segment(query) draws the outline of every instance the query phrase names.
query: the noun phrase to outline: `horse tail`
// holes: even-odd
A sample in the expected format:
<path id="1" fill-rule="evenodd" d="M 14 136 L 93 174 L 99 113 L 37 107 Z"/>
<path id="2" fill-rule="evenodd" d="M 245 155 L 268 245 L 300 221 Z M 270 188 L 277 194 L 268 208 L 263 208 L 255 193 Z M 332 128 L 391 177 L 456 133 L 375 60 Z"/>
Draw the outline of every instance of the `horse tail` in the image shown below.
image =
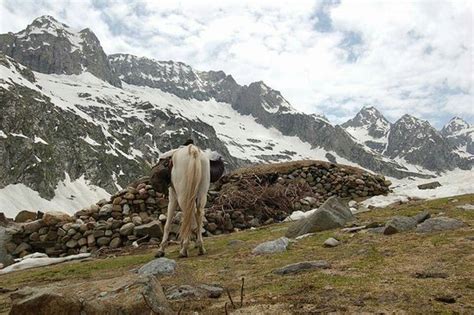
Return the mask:
<path id="1" fill-rule="evenodd" d="M 188 154 L 190 158 L 188 163 L 187 176 L 187 186 L 186 184 L 184 203 L 185 203 L 183 211 L 183 219 L 181 223 L 179 234 L 181 240 L 187 239 L 191 236 L 192 230 L 192 226 L 194 217 L 194 213 L 196 210 L 196 200 L 202 175 L 201 162 L 199 158 L 200 156 L 200 152 L 199 148 L 193 145 L 188 145 Z"/>

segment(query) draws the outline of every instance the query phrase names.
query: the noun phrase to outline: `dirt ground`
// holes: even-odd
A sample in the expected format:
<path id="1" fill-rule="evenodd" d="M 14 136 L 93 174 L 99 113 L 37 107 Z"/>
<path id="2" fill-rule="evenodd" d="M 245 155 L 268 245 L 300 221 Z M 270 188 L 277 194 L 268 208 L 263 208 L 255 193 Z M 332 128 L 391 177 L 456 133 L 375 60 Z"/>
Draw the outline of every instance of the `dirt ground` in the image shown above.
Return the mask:
<path id="1" fill-rule="evenodd" d="M 266 256 L 255 256 L 250 252 L 257 244 L 283 236 L 289 223 L 275 224 L 254 230 L 249 230 L 205 239 L 207 256 L 197 256 L 197 249 L 191 251 L 191 258 L 178 259 L 178 246 L 170 246 L 166 256 L 177 260 L 178 265 L 176 274 L 159 279 L 165 288 L 175 284 L 215 284 L 228 289 L 237 309 L 232 308 L 227 293 L 216 299 L 204 299 L 172 302 L 173 309 L 182 313 L 217 314 L 233 313 L 238 314 L 358 313 L 415 314 L 449 313 L 474 314 L 474 210 L 465 210 L 457 207 L 466 204 L 474 204 L 474 194 L 428 201 L 415 201 L 358 214 L 357 224 L 383 222 L 395 215 L 412 215 L 427 209 L 433 216 L 441 215 L 459 219 L 466 223 L 465 227 L 457 230 L 424 234 L 409 232 L 387 236 L 363 231 L 353 234 L 335 230 L 321 232 L 291 243 L 287 252 Z M 88 280 L 107 279 L 128 274 L 153 258 L 156 247 L 148 247 L 107 254 L 103 258 L 80 262 L 76 262 L 0 275 L 0 313 L 8 313 L 10 305 L 9 291 L 28 286 L 39 286 L 54 282 L 82 282 L 86 285 Z M 293 263 L 310 260 L 327 260 L 332 268 L 283 276 L 272 273 L 274 269 Z M 336 237 L 342 244 L 333 248 L 322 247 L 323 241 L 329 237 Z M 240 308 L 241 278 L 245 278 L 243 304 Z"/>

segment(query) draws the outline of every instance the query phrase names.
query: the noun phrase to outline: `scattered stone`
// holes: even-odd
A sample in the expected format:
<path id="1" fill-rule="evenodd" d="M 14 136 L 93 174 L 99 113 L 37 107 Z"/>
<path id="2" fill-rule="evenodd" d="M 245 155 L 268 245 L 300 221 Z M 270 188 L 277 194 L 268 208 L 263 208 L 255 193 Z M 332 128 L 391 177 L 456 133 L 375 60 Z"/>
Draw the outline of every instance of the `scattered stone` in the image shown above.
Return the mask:
<path id="1" fill-rule="evenodd" d="M 450 295 L 440 295 L 435 297 L 435 300 L 439 302 L 450 304 L 456 303 L 456 298 Z"/>
<path id="2" fill-rule="evenodd" d="M 416 220 L 414 218 L 403 216 L 397 216 L 388 221 L 384 229 L 384 230 L 383 234 L 387 235 L 391 235 L 393 234 L 411 230 L 415 228 L 417 224 Z"/>
<path id="3" fill-rule="evenodd" d="M 272 241 L 268 241 L 260 244 L 252 250 L 253 255 L 254 254 L 269 254 L 281 252 L 286 251 L 289 244 L 289 239 L 285 237 L 280 238 Z"/>
<path id="4" fill-rule="evenodd" d="M 433 182 L 423 184 L 416 186 L 421 190 L 434 189 L 442 186 L 439 182 L 435 181 Z"/>
<path id="5" fill-rule="evenodd" d="M 428 270 L 424 271 L 418 272 L 416 272 L 414 276 L 416 278 L 422 279 L 433 278 L 439 278 L 444 279 L 448 277 L 448 274 L 444 272 Z"/>
<path id="6" fill-rule="evenodd" d="M 232 246 L 235 247 L 243 245 L 245 242 L 241 240 L 229 240 L 228 242 L 228 246 Z"/>
<path id="7" fill-rule="evenodd" d="M 176 263 L 174 260 L 163 257 L 162 258 L 158 258 L 151 261 L 141 267 L 138 271 L 139 274 L 156 276 L 173 274 L 176 268 Z"/>
<path id="8" fill-rule="evenodd" d="M 437 217 L 426 220 L 417 227 L 416 232 L 421 233 L 427 233 L 439 231 L 452 230 L 464 227 L 466 225 L 461 221 L 456 219 L 445 217 Z"/>
<path id="9" fill-rule="evenodd" d="M 430 214 L 426 211 L 425 211 L 411 217 L 401 216 L 397 216 L 388 221 L 385 226 L 383 234 L 388 235 L 403 232 L 415 229 L 418 224 L 423 222 L 429 218 Z"/>
<path id="10" fill-rule="evenodd" d="M 465 205 L 461 205 L 456 208 L 459 208 L 465 210 L 474 210 L 474 205 L 472 204 L 463 204 Z"/>
<path id="11" fill-rule="evenodd" d="M 35 212 L 30 211 L 26 210 L 22 210 L 16 215 L 14 221 L 17 223 L 23 223 L 29 221 L 27 220 L 33 221 L 37 219 L 37 213 Z"/>
<path id="12" fill-rule="evenodd" d="M 326 269 L 330 268 L 330 264 L 326 261 L 324 260 L 321 260 L 317 261 L 306 261 L 288 265 L 278 269 L 274 269 L 273 273 L 281 275 L 294 274 L 305 271 L 317 269 Z"/>
<path id="13" fill-rule="evenodd" d="M 223 288 L 216 286 L 207 285 L 203 284 L 198 286 L 185 285 L 175 286 L 170 287 L 166 292 L 166 297 L 171 300 L 184 299 L 206 298 L 219 298 L 223 292 Z"/>
<path id="14" fill-rule="evenodd" d="M 348 206 L 339 198 L 335 196 L 333 196 L 328 199 L 313 213 L 307 217 L 294 222 L 289 228 L 286 234 L 287 237 L 294 238 L 304 234 L 322 231 L 342 227 L 348 222 L 354 219 L 354 217 Z"/>
<path id="15" fill-rule="evenodd" d="M 329 238 L 325 240 L 323 245 L 327 247 L 335 247 L 339 245 L 340 245 L 340 241 L 337 240 L 337 239 L 330 237 L 332 238 Z"/>
<path id="16" fill-rule="evenodd" d="M 367 228 L 368 227 L 364 225 L 362 226 L 358 226 L 346 228 L 341 229 L 342 232 L 348 233 L 352 233 L 357 232 L 359 231 Z"/>

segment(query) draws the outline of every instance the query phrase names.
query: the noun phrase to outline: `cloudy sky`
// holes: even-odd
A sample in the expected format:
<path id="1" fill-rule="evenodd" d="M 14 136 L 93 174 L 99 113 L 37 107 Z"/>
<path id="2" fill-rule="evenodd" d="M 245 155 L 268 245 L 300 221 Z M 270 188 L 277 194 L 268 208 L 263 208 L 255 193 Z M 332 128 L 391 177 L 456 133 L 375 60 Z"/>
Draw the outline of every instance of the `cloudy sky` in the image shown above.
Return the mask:
<path id="1" fill-rule="evenodd" d="M 231 75 L 241 84 L 262 80 L 275 89 L 280 90 L 295 108 L 310 113 L 322 113 L 336 124 L 351 118 L 363 105 L 375 105 L 389 120 L 394 121 L 406 112 L 428 120 L 438 128 L 456 114 L 474 123 L 473 64 L 473 7 L 469 0 L 443 1 L 365 0 L 280 1 L 228 0 L 224 1 L 192 0 L 188 1 L 72 0 L 68 1 L 30 0 L 0 0 L 0 33 L 20 31 L 37 16 L 48 14 L 78 30 L 88 27 L 95 32 L 107 53 L 123 52 L 163 60 L 183 61 L 200 70 L 222 70 Z"/>

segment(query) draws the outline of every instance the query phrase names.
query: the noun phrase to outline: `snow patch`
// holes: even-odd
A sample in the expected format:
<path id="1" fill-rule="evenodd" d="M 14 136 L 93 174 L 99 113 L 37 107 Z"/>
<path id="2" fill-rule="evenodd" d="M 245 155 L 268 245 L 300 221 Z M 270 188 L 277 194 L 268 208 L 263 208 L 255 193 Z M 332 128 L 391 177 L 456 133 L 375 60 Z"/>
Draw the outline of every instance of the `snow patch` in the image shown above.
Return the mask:
<path id="1" fill-rule="evenodd" d="M 77 179 L 72 181 L 67 173 L 64 181 L 59 182 L 55 190 L 55 195 L 52 200 L 47 200 L 41 197 L 38 192 L 31 189 L 23 184 L 12 184 L 0 189 L 0 200 L 1 210 L 8 217 L 14 217 L 19 211 L 24 210 L 41 211 L 58 210 L 67 212 L 71 214 L 104 198 L 109 198 L 111 195 L 101 188 L 90 184 L 83 176 Z"/>

